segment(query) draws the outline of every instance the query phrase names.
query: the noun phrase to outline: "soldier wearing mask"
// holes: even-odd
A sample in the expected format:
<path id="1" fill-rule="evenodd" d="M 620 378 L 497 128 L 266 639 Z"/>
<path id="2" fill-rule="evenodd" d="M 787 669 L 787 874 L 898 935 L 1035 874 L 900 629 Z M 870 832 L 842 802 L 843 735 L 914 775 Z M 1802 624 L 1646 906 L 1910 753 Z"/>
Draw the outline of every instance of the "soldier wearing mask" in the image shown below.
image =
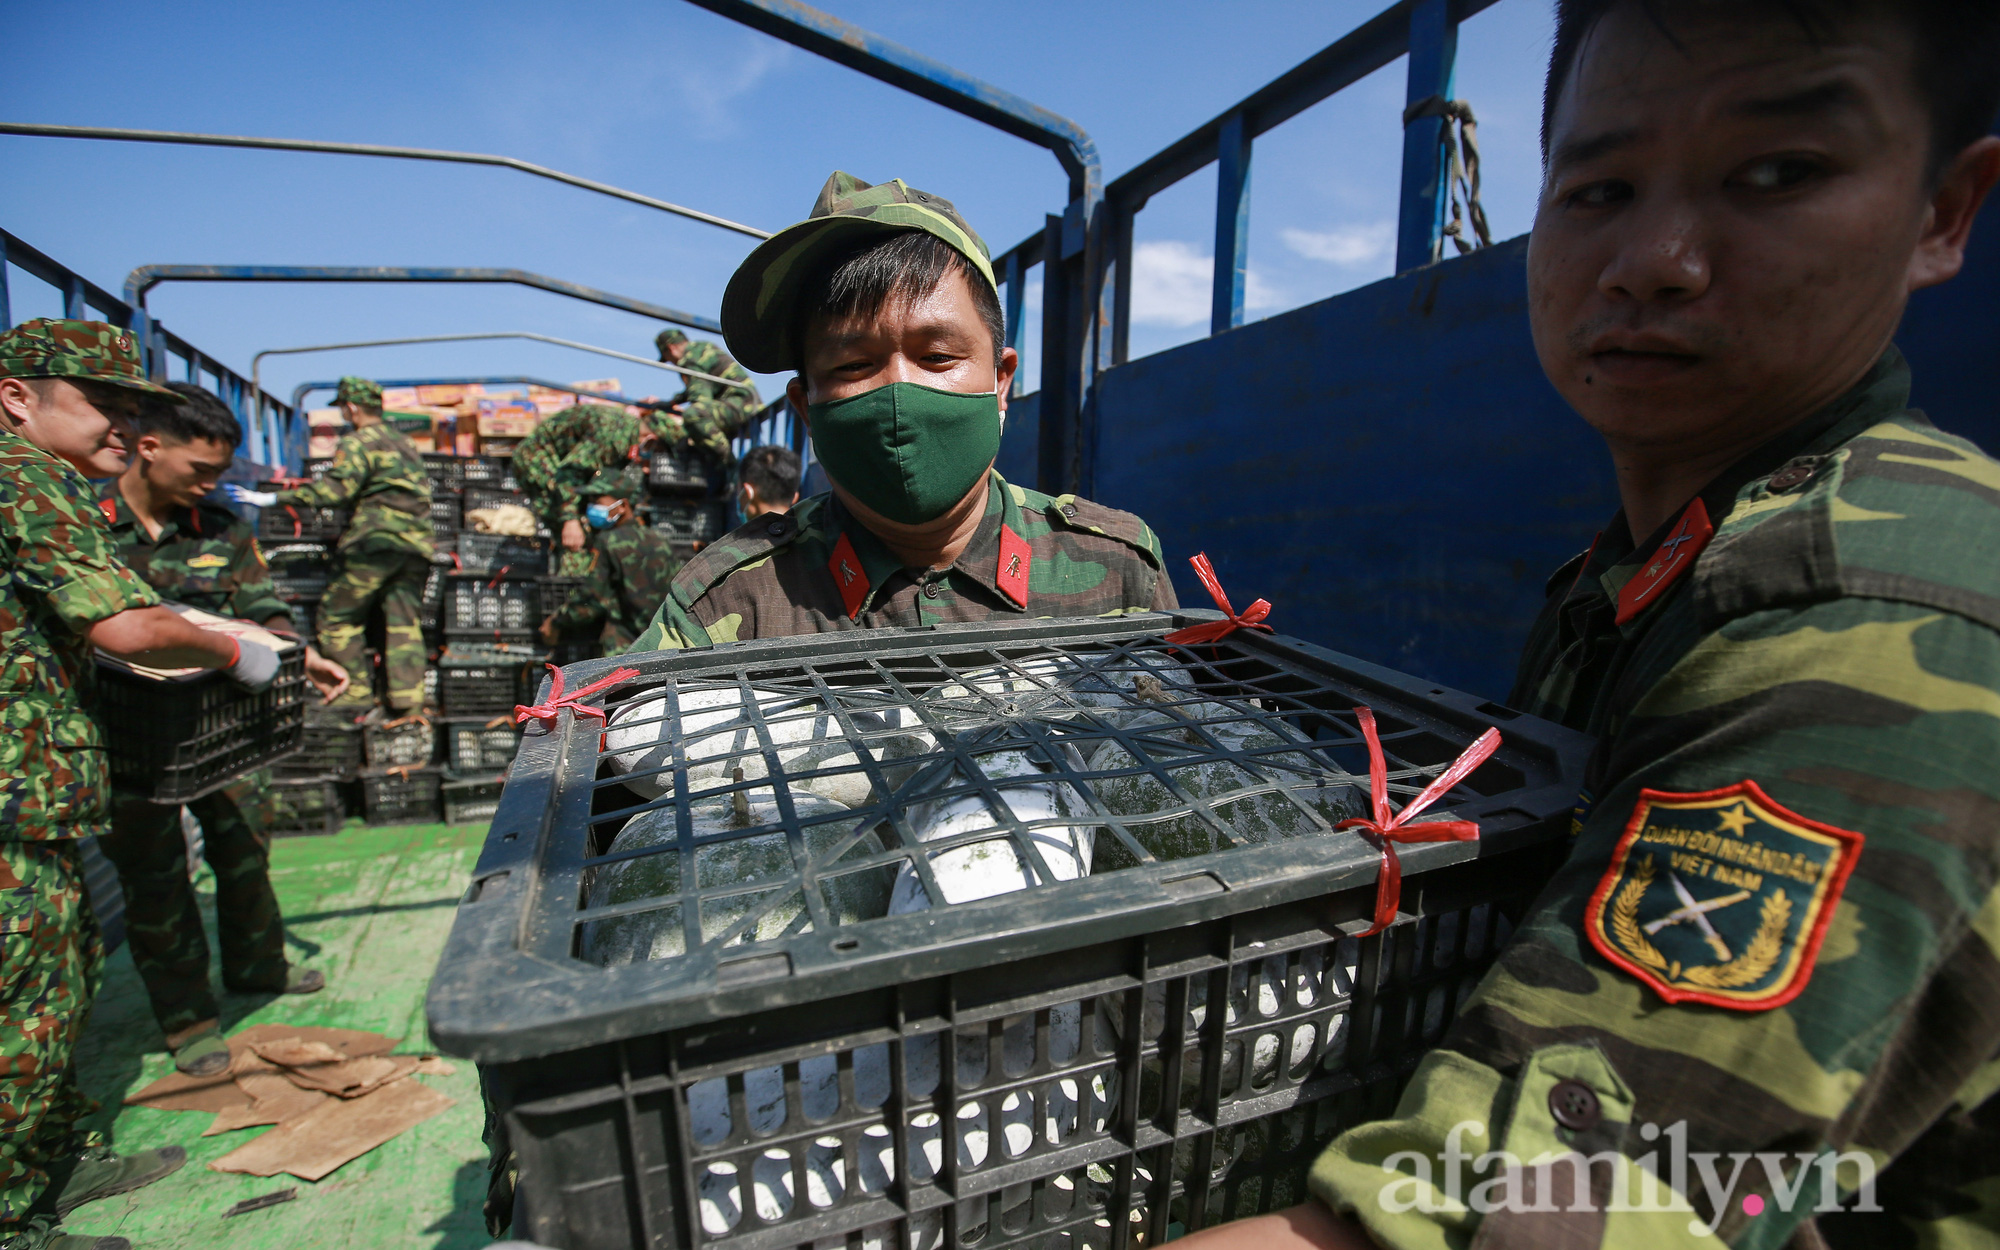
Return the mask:
<path id="1" fill-rule="evenodd" d="M 646 494 L 641 470 L 629 467 L 601 470 L 584 488 L 589 499 L 585 519 L 596 534 L 580 582 L 541 626 L 543 642 L 554 646 L 562 634 L 597 633 L 605 655 L 621 654 L 647 626 L 681 564 L 664 534 L 645 525 L 636 510 Z"/>
<path id="2" fill-rule="evenodd" d="M 896 181 L 874 186 L 839 172 L 827 181 L 809 218 L 763 242 L 734 274 L 725 292 L 722 321 L 735 358 L 759 372 L 795 371 L 787 397 L 806 422 L 833 491 L 739 527 L 689 560 L 635 650 L 668 649 L 762 637 L 982 619 L 1090 616 L 1177 606 L 1157 538 L 1141 519 L 1072 496 L 1052 497 L 1006 482 L 993 468 L 1017 357 L 1004 343 L 1002 316 L 987 247 L 949 202 Z"/>

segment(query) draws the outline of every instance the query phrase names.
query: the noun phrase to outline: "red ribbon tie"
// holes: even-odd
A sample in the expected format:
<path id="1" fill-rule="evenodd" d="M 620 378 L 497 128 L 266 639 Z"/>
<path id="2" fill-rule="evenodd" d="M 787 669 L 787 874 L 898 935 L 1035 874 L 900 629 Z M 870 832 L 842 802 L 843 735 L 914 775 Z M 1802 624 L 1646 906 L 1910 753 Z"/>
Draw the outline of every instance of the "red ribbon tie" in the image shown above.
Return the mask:
<path id="1" fill-rule="evenodd" d="M 1235 612 L 1204 552 L 1189 558 L 1197 576 L 1226 618 L 1220 621 L 1204 622 L 1167 634 L 1164 639 L 1171 644 L 1216 642 L 1241 628 L 1274 632 L 1264 621 L 1273 608 L 1267 600 L 1259 598 L 1240 614 Z"/>
<path id="2" fill-rule="evenodd" d="M 523 724 L 530 720 L 553 721 L 564 708 L 571 709 L 577 716 L 595 716 L 601 720 L 607 717 L 603 709 L 583 704 L 581 700 L 619 683 L 640 675 L 639 670 L 622 667 L 586 686 L 565 694 L 563 670 L 552 663 L 545 663 L 552 676 L 552 686 L 548 702 L 531 706 L 516 705 L 513 718 L 515 724 Z"/>
<path id="3" fill-rule="evenodd" d="M 1492 756 L 1503 740 L 1497 728 L 1489 728 L 1401 811 L 1392 814 L 1387 799 L 1386 763 L 1371 708 L 1357 707 L 1355 713 L 1369 751 L 1370 765 L 1371 817 L 1345 819 L 1336 829 L 1356 828 L 1380 852 L 1381 860 L 1372 927 L 1359 936 L 1368 937 L 1388 927 L 1397 915 L 1400 902 L 1401 870 L 1394 844 L 1476 840 L 1480 834 L 1476 822 L 1455 820 L 1409 823 Z"/>

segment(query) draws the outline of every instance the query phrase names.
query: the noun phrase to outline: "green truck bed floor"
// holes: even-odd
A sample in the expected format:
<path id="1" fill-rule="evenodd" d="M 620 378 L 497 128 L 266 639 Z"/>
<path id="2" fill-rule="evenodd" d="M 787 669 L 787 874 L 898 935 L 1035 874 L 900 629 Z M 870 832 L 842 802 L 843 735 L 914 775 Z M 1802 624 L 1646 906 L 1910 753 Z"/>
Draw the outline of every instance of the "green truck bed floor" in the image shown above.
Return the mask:
<path id="1" fill-rule="evenodd" d="M 487 1178 L 477 1077 L 472 1064 L 454 1059 L 455 1075 L 414 1077 L 448 1094 L 457 1104 L 312 1184 L 284 1174 L 268 1178 L 210 1171 L 206 1165 L 268 1129 L 253 1128 L 203 1138 L 209 1114 L 120 1106 L 124 1097 L 172 1070 L 127 946 L 111 955 L 79 1052 L 80 1077 L 87 1092 L 105 1105 L 89 1125 L 106 1132 L 121 1152 L 181 1144 L 190 1158 L 179 1172 L 144 1189 L 79 1207 L 65 1221 L 70 1232 L 127 1236 L 138 1250 L 209 1248 L 421 1247 L 442 1250 L 488 1245 L 481 1213 Z M 430 1052 L 423 1009 L 426 986 L 486 832 L 485 827 L 435 825 L 369 828 L 353 823 L 335 835 L 277 839 L 271 873 L 285 919 L 290 960 L 325 972 L 328 987 L 313 996 L 223 995 L 225 1031 L 265 1022 L 366 1029 L 401 1038 L 397 1053 Z M 297 1200 L 224 1220 L 223 1213 L 239 1201 L 296 1186 Z M 205 869 L 200 880 L 211 951 L 216 949 L 211 878 Z"/>

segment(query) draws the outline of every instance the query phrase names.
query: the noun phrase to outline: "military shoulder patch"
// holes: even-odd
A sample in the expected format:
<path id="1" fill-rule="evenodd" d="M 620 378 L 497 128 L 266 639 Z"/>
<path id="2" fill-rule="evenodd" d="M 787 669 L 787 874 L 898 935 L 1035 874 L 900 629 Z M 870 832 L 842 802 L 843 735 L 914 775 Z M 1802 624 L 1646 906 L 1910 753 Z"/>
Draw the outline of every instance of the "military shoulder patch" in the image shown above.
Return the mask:
<path id="1" fill-rule="evenodd" d="M 186 562 L 187 567 L 191 569 L 211 569 L 225 567 L 229 562 L 228 558 L 222 555 L 214 553 L 206 553 L 188 558 Z"/>
<path id="2" fill-rule="evenodd" d="M 1607 960 L 1635 976 L 1669 1003 L 1693 1002 L 1745 1011 L 1775 1009 L 1804 990 L 1830 919 L 1864 841 L 1863 835 L 1798 816 L 1769 798 L 1753 780 L 1696 794 L 1644 790 L 1588 906 L 1584 922 L 1589 941 Z"/>

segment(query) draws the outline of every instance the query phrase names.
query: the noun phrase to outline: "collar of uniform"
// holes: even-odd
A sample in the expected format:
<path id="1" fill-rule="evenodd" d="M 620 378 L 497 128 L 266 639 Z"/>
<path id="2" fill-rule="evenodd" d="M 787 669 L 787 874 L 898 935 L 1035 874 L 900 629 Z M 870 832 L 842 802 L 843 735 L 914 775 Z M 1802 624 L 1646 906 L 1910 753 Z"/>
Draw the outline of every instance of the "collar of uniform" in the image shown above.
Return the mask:
<path id="1" fill-rule="evenodd" d="M 1013 611 L 1025 612 L 999 584 L 1002 530 L 1004 526 L 1018 536 L 1023 530 L 1019 507 L 994 470 L 989 470 L 987 507 L 978 530 L 951 568 L 976 582 L 992 594 L 995 600 Z"/>
<path id="2" fill-rule="evenodd" d="M 1733 509 L 1738 494 L 1747 484 L 1766 476 L 1794 457 L 1833 449 L 1888 416 L 1907 408 L 1911 371 L 1899 349 L 1892 345 L 1860 381 L 1823 409 L 1749 452 L 1711 481 L 1699 494 L 1713 526 L 1719 530 Z M 1685 506 L 1668 517 L 1642 544 L 1633 542 L 1622 508 L 1606 528 L 1584 569 L 1585 574 L 1613 601 L 1681 522 Z M 1637 618 L 1620 628 L 1637 629 Z"/>
<path id="3" fill-rule="evenodd" d="M 185 509 L 169 510 L 156 537 L 147 536 L 135 513 L 119 488 L 118 479 L 113 478 L 100 492 L 100 500 L 110 502 L 113 510 L 107 514 L 107 521 L 113 529 L 128 527 L 136 534 L 154 545 L 162 544 L 183 532 L 205 537 L 214 537 L 227 526 L 210 527 L 201 524 L 198 514 L 201 505 L 197 503 Z"/>
<path id="4" fill-rule="evenodd" d="M 1019 510 L 993 470 L 988 469 L 988 503 L 978 530 L 950 569 L 979 583 L 1010 609 L 1022 610 L 998 586 L 1000 533 L 1004 524 L 1018 534 L 1022 529 Z M 920 580 L 926 573 L 907 569 L 879 538 L 839 505 L 837 496 L 829 495 L 827 502 L 835 542 L 842 532 L 849 538 L 870 585 L 858 611 L 868 612 L 890 587 L 891 580 L 900 573 Z"/>
<path id="5" fill-rule="evenodd" d="M 841 506 L 837 496 L 829 494 L 827 498 L 827 514 L 830 521 L 828 548 L 833 548 L 842 534 L 846 535 L 862 565 L 868 588 L 854 615 L 869 611 L 888 588 L 891 579 L 905 571 L 905 567 L 883 542 Z"/>

